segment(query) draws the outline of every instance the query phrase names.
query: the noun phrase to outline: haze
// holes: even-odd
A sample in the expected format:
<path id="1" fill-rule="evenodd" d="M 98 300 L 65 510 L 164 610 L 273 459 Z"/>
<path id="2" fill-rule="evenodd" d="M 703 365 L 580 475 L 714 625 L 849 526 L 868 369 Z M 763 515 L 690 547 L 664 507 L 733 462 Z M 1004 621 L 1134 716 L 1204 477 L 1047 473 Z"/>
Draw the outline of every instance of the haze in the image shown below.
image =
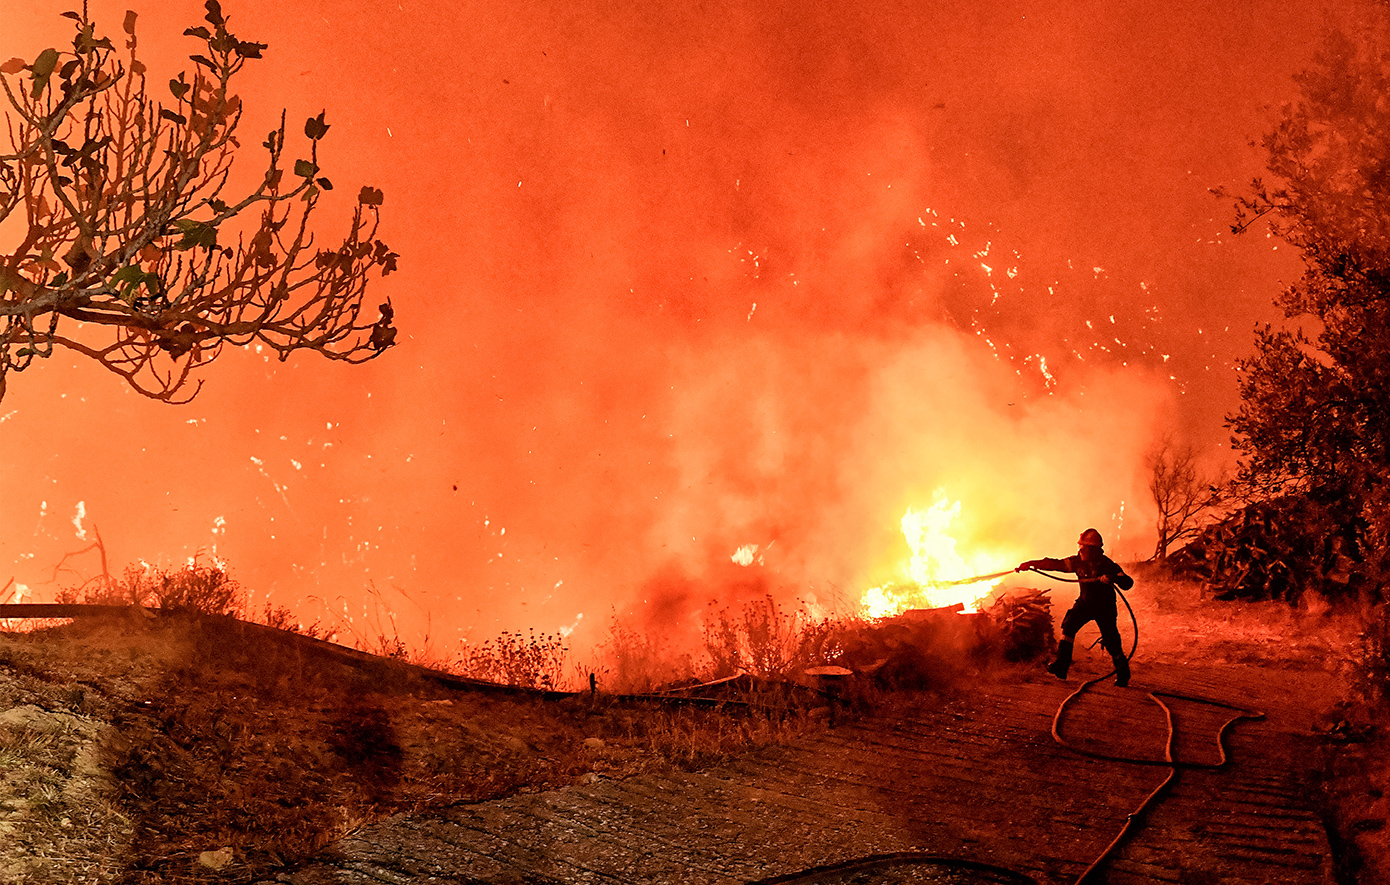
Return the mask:
<path id="1" fill-rule="evenodd" d="M 269 600 L 363 638 L 389 632 L 438 650 L 528 627 L 598 638 L 613 613 L 679 629 L 713 600 L 732 607 L 761 592 L 843 609 L 907 557 L 897 525 L 906 508 L 930 506 L 938 489 L 962 504 L 959 543 L 1024 557 L 1068 554 L 1081 527 L 1100 527 L 1117 559 L 1147 557 L 1154 542 L 1142 455 L 1164 431 L 1199 443 L 1214 465 L 1227 460 L 1222 416 L 1234 406 L 1233 360 L 1248 350 L 1254 323 L 1277 318 L 1269 300 L 1298 264 L 1263 235 L 1229 236 L 1230 206 L 1207 189 L 1242 186 L 1262 169 L 1257 140 L 1326 26 L 1356 21 L 1354 5 L 1184 2 L 807 4 L 778 3 L 224 2 L 234 34 L 271 44 L 243 81 L 245 171 L 258 171 L 257 143 L 286 107 L 292 132 L 322 109 L 332 127 L 320 156 L 342 202 L 367 183 L 386 191 L 384 236 L 402 266 L 368 297 L 394 302 L 401 343 L 365 368 L 304 357 L 276 365 L 251 352 L 224 355 L 193 404 L 170 408 L 142 399 L 109 374 L 61 356 L 14 378 L 0 410 L 0 564 L 36 600 L 94 574 L 90 553 L 54 567 L 100 534 L 111 563 L 180 564 L 193 554 L 223 559 L 259 605 Z M 136 8 L 153 85 L 177 73 L 203 4 L 181 0 Z M 48 0 L 6 0 L 0 56 L 28 59 L 71 38 Z M 92 3 L 106 33 L 118 37 L 125 4 Z M 347 218 L 347 203 L 325 203 L 318 225 L 330 238 Z"/>

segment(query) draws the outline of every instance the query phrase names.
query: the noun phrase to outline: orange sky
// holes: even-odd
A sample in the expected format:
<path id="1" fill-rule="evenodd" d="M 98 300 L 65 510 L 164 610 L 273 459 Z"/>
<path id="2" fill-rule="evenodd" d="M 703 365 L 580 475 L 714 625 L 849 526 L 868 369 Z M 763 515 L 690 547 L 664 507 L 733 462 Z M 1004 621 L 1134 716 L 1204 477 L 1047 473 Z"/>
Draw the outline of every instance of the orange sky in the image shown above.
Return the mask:
<path id="1" fill-rule="evenodd" d="M 1080 527 L 1100 526 L 1117 557 L 1148 555 L 1152 542 L 1141 455 L 1163 428 L 1219 445 L 1235 390 L 1230 366 L 1296 264 L 1262 237 L 1229 238 L 1229 207 L 1207 192 L 1259 174 L 1258 138 L 1334 11 L 1328 4 L 1241 3 L 1235 12 L 1202 2 L 1034 4 L 961 0 L 838 8 L 769 2 L 603 4 L 390 0 L 378 4 L 229 0 L 223 4 L 237 36 L 271 44 L 244 79 L 249 146 L 288 108 L 291 127 L 326 108 L 331 128 L 320 159 L 345 201 L 364 183 L 385 189 L 384 234 L 402 267 L 368 296 L 394 301 L 401 344 L 364 368 L 303 357 L 275 366 L 250 353 L 224 355 L 193 405 L 170 408 L 140 399 L 113 376 L 60 357 L 13 378 L 0 414 L 0 574 L 50 596 L 54 564 L 98 528 L 113 562 L 177 563 L 198 551 L 220 555 L 253 594 L 372 634 L 393 614 L 412 643 L 428 631 L 437 650 L 516 628 L 603 624 L 614 609 L 661 622 L 771 586 L 786 598 L 851 599 L 897 564 L 902 510 L 929 505 L 937 487 L 962 501 L 971 541 L 1024 557 L 1067 554 Z M 141 11 L 140 34 L 157 83 L 173 75 L 203 4 L 179 0 Z M 51 2 L 5 0 L 0 57 L 32 57 L 67 36 Z M 118 34 L 124 4 L 92 3 L 97 20 Z M 742 569 L 728 558 L 742 544 L 760 544 L 763 562 Z M 347 207 L 324 202 L 319 227 L 334 234 Z"/>

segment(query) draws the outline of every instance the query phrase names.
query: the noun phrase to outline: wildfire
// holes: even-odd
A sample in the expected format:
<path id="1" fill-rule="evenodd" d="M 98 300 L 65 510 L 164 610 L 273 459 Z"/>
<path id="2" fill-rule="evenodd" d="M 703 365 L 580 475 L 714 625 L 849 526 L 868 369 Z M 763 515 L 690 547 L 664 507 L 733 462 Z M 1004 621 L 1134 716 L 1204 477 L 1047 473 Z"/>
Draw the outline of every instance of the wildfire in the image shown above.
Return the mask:
<path id="1" fill-rule="evenodd" d="M 957 550 L 957 541 L 948 530 L 961 512 L 961 502 L 949 500 L 944 491 L 938 491 L 932 506 L 924 510 L 908 509 L 901 521 L 902 532 L 912 554 L 905 566 L 906 583 L 890 583 L 869 589 L 861 600 L 866 613 L 874 618 L 892 616 L 911 608 L 934 608 L 962 603 L 965 611 L 972 611 L 1005 576 L 1013 564 L 1005 561 L 998 553 L 976 553 L 967 557 Z M 986 576 L 980 580 L 970 580 L 978 576 Z"/>

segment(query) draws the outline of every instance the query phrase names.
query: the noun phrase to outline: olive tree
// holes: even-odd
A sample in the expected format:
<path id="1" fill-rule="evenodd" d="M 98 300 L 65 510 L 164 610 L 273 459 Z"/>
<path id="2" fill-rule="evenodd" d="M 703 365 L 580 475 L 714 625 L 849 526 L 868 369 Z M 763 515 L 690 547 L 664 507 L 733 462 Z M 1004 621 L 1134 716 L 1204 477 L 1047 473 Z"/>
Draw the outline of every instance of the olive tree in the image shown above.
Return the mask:
<path id="1" fill-rule="evenodd" d="M 1356 557 L 1364 561 L 1375 583 L 1390 577 L 1390 306 L 1390 105 L 1390 13 L 1371 9 L 1353 34 L 1333 32 L 1323 41 L 1311 67 L 1296 78 L 1300 95 L 1283 110 L 1265 141 L 1270 179 L 1257 181 L 1237 205 L 1236 231 L 1246 230 L 1259 218 L 1300 252 L 1305 273 L 1275 299 L 1290 321 L 1257 329 L 1254 354 L 1238 362 L 1241 404 L 1228 420 L 1241 461 L 1242 489 L 1257 500 L 1297 497 L 1327 516 L 1306 531 L 1319 539 L 1349 532 Z"/>
<path id="2" fill-rule="evenodd" d="M 331 182 L 319 169 L 318 148 L 329 128 L 322 113 L 305 121 L 301 146 L 292 152 L 284 114 L 262 142 L 265 172 L 233 176 L 233 160 L 245 151 L 236 131 L 244 110 L 232 84 L 247 62 L 259 58 L 266 45 L 236 38 L 217 0 L 207 0 L 205 22 L 183 32 L 196 43 L 191 67 L 161 85 L 152 84 L 137 54 L 136 13 L 126 12 L 120 46 L 100 33 L 86 11 L 62 13 L 75 24 L 71 47 L 45 49 L 30 61 L 15 57 L 0 64 L 9 143 L 0 158 L 0 398 L 10 371 L 19 372 L 62 347 L 97 361 L 146 396 L 166 402 L 187 402 L 202 384 L 190 374 L 214 360 L 225 346 L 261 345 L 283 360 L 298 349 L 353 363 L 371 359 L 393 343 L 395 332 L 389 299 L 371 316 L 363 309 L 367 281 L 394 271 L 398 255 L 377 237 L 382 191 L 363 186 L 341 242 L 320 243 L 309 222 Z"/>

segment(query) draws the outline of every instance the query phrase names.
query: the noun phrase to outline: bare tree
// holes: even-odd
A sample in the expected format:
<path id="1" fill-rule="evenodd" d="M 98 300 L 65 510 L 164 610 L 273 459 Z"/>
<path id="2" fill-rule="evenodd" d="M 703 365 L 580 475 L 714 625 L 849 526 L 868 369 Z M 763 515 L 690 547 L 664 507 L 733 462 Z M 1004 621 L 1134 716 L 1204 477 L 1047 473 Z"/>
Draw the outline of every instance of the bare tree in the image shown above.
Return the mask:
<path id="1" fill-rule="evenodd" d="M 306 121 L 307 154 L 289 163 L 284 115 L 262 144 L 267 156 L 266 171 L 238 194 L 228 194 L 242 106 L 230 85 L 248 60 L 260 58 L 265 45 L 235 38 L 217 1 L 207 0 L 206 23 L 183 32 L 198 42 L 192 69 L 167 82 L 168 100 L 156 100 L 147 89 L 146 68 L 136 55 L 136 13 L 126 12 L 124 52 L 98 33 L 86 10 L 64 13 L 76 23 L 72 49 L 45 49 L 30 63 L 16 57 L 0 65 L 0 79 L 7 101 L 8 153 L 0 153 L 0 395 L 8 375 L 63 347 L 94 359 L 145 395 L 165 402 L 186 402 L 195 396 L 201 381 L 186 389 L 192 370 L 212 362 L 224 346 L 260 344 L 285 360 L 294 350 L 312 350 L 333 359 L 362 363 L 394 343 L 393 312 L 388 299 L 375 320 L 363 320 L 363 300 L 368 278 L 393 272 L 398 256 L 376 237 L 381 190 L 362 187 L 342 243 L 319 247 L 308 221 L 330 183 L 318 167 L 318 144 L 329 129 L 322 113 Z"/>
<path id="2" fill-rule="evenodd" d="M 1165 561 L 1171 546 L 1195 536 L 1201 528 L 1201 518 L 1221 505 L 1221 494 L 1216 485 L 1204 478 L 1199 470 L 1196 449 L 1189 443 L 1179 443 L 1170 435 L 1164 435 L 1145 458 L 1150 476 L 1149 486 L 1157 511 L 1157 541 L 1153 559 Z"/>

